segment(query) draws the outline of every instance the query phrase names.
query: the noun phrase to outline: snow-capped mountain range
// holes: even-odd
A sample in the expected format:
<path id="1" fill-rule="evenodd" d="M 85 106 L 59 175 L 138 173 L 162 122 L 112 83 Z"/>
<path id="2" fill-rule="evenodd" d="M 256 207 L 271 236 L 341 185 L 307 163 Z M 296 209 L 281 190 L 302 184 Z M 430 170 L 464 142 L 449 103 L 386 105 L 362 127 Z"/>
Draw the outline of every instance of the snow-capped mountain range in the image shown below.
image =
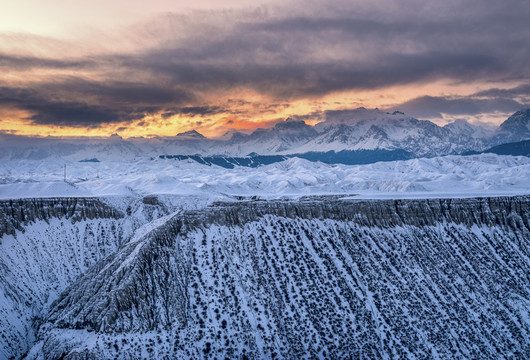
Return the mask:
<path id="1" fill-rule="evenodd" d="M 0 159 L 42 159 L 52 157 L 58 157 L 76 161 L 95 158 L 102 160 L 117 160 L 144 157 L 157 157 L 161 155 L 188 155 L 199 154 L 205 156 L 219 155 L 224 156 L 246 156 L 251 153 L 262 155 L 282 155 L 303 154 L 312 152 L 369 151 L 402 151 L 408 158 L 421 157 L 430 157 L 484 150 L 500 144 L 530 139 L 530 109 L 519 111 L 512 115 L 496 129 L 488 129 L 459 120 L 444 126 L 439 126 L 427 120 L 419 120 L 397 111 L 390 113 L 375 109 L 358 108 L 354 110 L 332 111 L 328 112 L 324 121 L 313 126 L 307 125 L 304 121 L 289 119 L 278 123 L 272 128 L 258 129 L 248 135 L 236 131 L 232 131 L 217 139 L 210 139 L 193 130 L 170 137 L 124 139 L 117 135 L 102 139 L 85 138 L 77 139 L 39 138 L 25 138 L 9 135 L 2 135 Z"/>

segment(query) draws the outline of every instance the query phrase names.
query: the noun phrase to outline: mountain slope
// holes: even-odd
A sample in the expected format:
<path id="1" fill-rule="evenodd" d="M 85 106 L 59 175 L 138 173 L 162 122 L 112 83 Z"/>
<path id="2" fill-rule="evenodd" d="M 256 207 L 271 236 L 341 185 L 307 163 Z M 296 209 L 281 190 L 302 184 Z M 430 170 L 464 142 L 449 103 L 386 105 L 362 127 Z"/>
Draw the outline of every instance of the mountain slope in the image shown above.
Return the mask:
<path id="1" fill-rule="evenodd" d="M 360 108 L 355 110 L 330 112 L 325 121 L 314 126 L 320 133 L 319 137 L 305 145 L 301 150 L 320 149 L 325 151 L 334 150 L 371 150 L 378 149 L 393 150 L 400 149 L 411 152 L 418 156 L 423 156 L 427 154 L 432 154 L 436 151 L 448 153 L 446 149 L 437 149 L 444 136 L 444 130 L 431 122 L 418 120 L 398 112 L 391 114 L 375 109 L 371 110 Z"/>
<path id="2" fill-rule="evenodd" d="M 276 154 L 288 152 L 315 137 L 317 133 L 313 128 L 302 121 L 297 121 L 289 118 L 284 121 L 277 123 L 274 127 L 266 129 L 261 128 L 256 130 L 249 135 L 232 136 L 228 141 L 215 143 L 208 151 L 212 153 L 246 156 L 250 153 L 256 153 L 262 155 Z"/>
<path id="3" fill-rule="evenodd" d="M 98 263 L 56 301 L 39 333 L 40 340 L 27 358 L 178 358 L 227 357 L 290 358 L 313 357 L 338 358 L 525 358 L 530 356 L 530 295 L 529 291 L 530 249 L 529 197 L 455 200 L 347 201 L 330 199 L 295 202 L 246 202 L 217 205 L 208 209 L 172 215 L 159 221 L 150 231 L 121 246 L 116 254 Z"/>
<path id="4" fill-rule="evenodd" d="M 522 110 L 515 113 L 511 116 L 504 122 L 499 127 L 500 136 L 507 136 L 509 140 L 513 142 L 516 141 L 525 140 L 530 138 L 530 109 L 525 109 L 527 110 Z"/>
<path id="5" fill-rule="evenodd" d="M 35 340 L 35 328 L 46 314 L 49 306 L 65 288 L 100 260 L 116 251 L 122 242 L 130 236 L 132 232 L 142 224 L 153 220 L 168 212 L 172 207 L 170 203 L 164 204 L 151 198 L 145 198 L 141 201 L 125 198 L 113 200 L 117 203 L 111 206 L 108 199 L 80 198 L 50 198 L 0 201 L 0 359 L 19 358 L 29 350 Z"/>
<path id="6" fill-rule="evenodd" d="M 503 144 L 495 146 L 489 149 L 485 150 L 479 153 L 492 153 L 500 155 L 525 156 L 530 157 L 530 140 L 525 140 L 523 141 Z M 476 154 L 479 152 L 471 152 L 468 154 Z M 463 155 L 468 155 L 467 153 Z"/>
<path id="7" fill-rule="evenodd" d="M 45 312 L 47 307 L 76 278 L 103 257 L 113 252 L 118 248 L 124 229 L 117 229 L 122 213 L 95 199 L 54 199 L 39 200 L 0 201 L 0 359 L 7 359 L 25 353 L 34 341 L 35 324 Z"/>

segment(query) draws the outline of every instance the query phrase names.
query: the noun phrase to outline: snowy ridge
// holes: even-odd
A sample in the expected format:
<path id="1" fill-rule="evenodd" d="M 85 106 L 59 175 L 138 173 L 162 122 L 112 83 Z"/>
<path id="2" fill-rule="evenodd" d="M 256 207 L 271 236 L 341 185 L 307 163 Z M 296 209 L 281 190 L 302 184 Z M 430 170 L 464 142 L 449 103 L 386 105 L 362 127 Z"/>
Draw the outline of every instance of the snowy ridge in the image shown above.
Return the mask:
<path id="1" fill-rule="evenodd" d="M 131 264 L 135 259 L 138 255 L 142 248 L 146 242 L 146 236 L 151 232 L 155 230 L 163 225 L 169 221 L 174 217 L 182 211 L 178 211 L 173 213 L 162 217 L 152 221 L 142 226 L 134 232 L 133 236 L 127 242 L 124 251 L 128 254 L 124 260 L 121 260 L 120 266 L 115 272 L 115 273 L 120 271 Z M 107 270 L 103 269 L 102 271 Z"/>
<path id="2" fill-rule="evenodd" d="M 55 300 L 64 289 L 100 260 L 117 251 L 120 245 L 138 228 L 143 224 L 150 226 L 169 212 L 179 207 L 194 207 L 197 203 L 192 199 L 162 199 L 163 203 L 149 198 L 139 199 L 122 197 L 102 199 L 72 198 L 31 199 L 8 201 L 0 201 L 0 359 L 19 358 L 29 350 L 35 340 L 35 327 L 47 313 L 49 305 Z"/>
<path id="3" fill-rule="evenodd" d="M 34 340 L 34 326 L 45 313 L 47 308 L 69 284 L 100 259 L 116 251 L 122 237 L 126 235 L 127 227 L 118 220 L 111 217 L 104 217 L 73 222 L 65 217 L 37 221 L 24 226 L 24 232 L 17 230 L 12 234 L 2 236 L 0 247 L 0 335 L 0 359 L 7 359 L 16 354 L 20 355 L 26 352 Z"/>
<path id="4" fill-rule="evenodd" d="M 127 257 L 122 254 L 127 245 L 86 273 L 55 302 L 39 334 L 41 340 L 28 355 L 28 359 L 96 357 L 100 359 L 125 358 L 187 358 L 216 357 L 300 358 L 304 357 L 345 358 L 524 358 L 530 356 L 530 295 L 527 275 L 530 271 L 530 197 L 473 199 L 358 201 L 307 199 L 303 201 L 269 201 L 221 203 L 207 209 L 183 213 L 170 219 L 145 236 L 145 245 L 126 269 L 115 271 Z"/>

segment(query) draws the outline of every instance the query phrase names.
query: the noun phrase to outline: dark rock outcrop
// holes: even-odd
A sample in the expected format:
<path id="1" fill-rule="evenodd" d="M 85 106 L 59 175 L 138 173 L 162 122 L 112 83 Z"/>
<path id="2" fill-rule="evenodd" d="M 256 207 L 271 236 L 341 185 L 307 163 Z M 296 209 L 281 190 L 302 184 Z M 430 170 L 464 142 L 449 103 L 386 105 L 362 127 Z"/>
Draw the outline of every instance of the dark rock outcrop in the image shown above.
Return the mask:
<path id="1" fill-rule="evenodd" d="M 14 235 L 16 230 L 23 230 L 24 226 L 37 220 L 42 220 L 46 221 L 52 218 L 67 218 L 74 222 L 81 220 L 100 218 L 112 218 L 116 219 L 125 216 L 120 211 L 96 198 L 37 198 L 33 199 L 5 200 L 0 200 L 0 237 L 6 234 Z"/>

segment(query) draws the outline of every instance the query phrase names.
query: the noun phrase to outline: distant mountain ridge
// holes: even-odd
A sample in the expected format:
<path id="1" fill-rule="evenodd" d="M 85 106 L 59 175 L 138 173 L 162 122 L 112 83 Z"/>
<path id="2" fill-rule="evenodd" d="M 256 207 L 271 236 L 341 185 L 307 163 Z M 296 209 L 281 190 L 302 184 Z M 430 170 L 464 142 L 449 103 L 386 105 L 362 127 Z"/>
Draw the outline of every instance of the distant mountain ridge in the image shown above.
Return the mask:
<path id="1" fill-rule="evenodd" d="M 500 126 L 501 131 L 516 135 L 525 138 L 530 137 L 530 121 L 529 123 L 530 115 L 530 109 L 525 109 L 527 110 L 522 110 L 515 113 L 511 116 L 504 122 Z"/>
<path id="2" fill-rule="evenodd" d="M 260 128 L 247 135 L 236 131 L 229 132 L 219 139 L 208 139 L 194 129 L 172 137 L 140 138 L 123 139 L 118 134 L 106 139 L 83 138 L 74 140 L 51 138 L 28 138 L 0 134 L 0 158 L 12 160 L 19 159 L 33 159 L 37 160 L 54 157 L 77 161 L 85 159 L 97 158 L 102 161 L 129 158 L 186 155 L 196 155 L 204 157 L 219 156 L 237 158 L 246 157 L 250 154 L 287 156 L 313 154 L 328 154 L 335 153 L 359 155 L 363 152 L 371 155 L 392 152 L 404 155 L 390 158 L 403 159 L 421 157 L 430 157 L 471 152 L 480 152 L 501 144 L 526 140 L 530 139 L 530 109 L 522 110 L 513 114 L 494 131 L 459 120 L 444 126 L 439 126 L 428 120 L 419 120 L 398 111 L 390 113 L 376 109 L 357 108 L 353 110 L 327 111 L 325 121 L 312 126 L 300 120 L 288 119 L 270 128 Z M 317 155 L 321 158 L 329 158 L 329 155 Z"/>
<path id="3" fill-rule="evenodd" d="M 290 158 L 299 158 L 311 161 L 319 161 L 328 164 L 338 164 L 353 165 L 368 164 L 383 161 L 408 160 L 413 158 L 413 155 L 403 150 L 388 150 L 377 149 L 373 150 L 344 150 L 337 152 L 333 151 L 325 152 L 308 152 L 299 154 L 281 155 L 261 155 L 253 153 L 243 157 L 219 156 L 183 155 L 160 155 L 159 159 L 191 160 L 201 164 L 209 166 L 214 165 L 220 166 L 228 169 L 232 169 L 236 166 L 250 167 L 252 168 L 284 161 Z M 90 159 L 89 161 L 93 161 L 98 159 Z M 85 159 L 80 162 L 88 162 Z"/>
<path id="4" fill-rule="evenodd" d="M 472 155 L 482 153 L 494 153 L 500 155 L 525 156 L 530 156 L 530 140 L 525 140 L 523 141 L 515 142 L 498 145 L 486 150 L 479 152 L 469 152 L 463 154 L 465 155 Z"/>

